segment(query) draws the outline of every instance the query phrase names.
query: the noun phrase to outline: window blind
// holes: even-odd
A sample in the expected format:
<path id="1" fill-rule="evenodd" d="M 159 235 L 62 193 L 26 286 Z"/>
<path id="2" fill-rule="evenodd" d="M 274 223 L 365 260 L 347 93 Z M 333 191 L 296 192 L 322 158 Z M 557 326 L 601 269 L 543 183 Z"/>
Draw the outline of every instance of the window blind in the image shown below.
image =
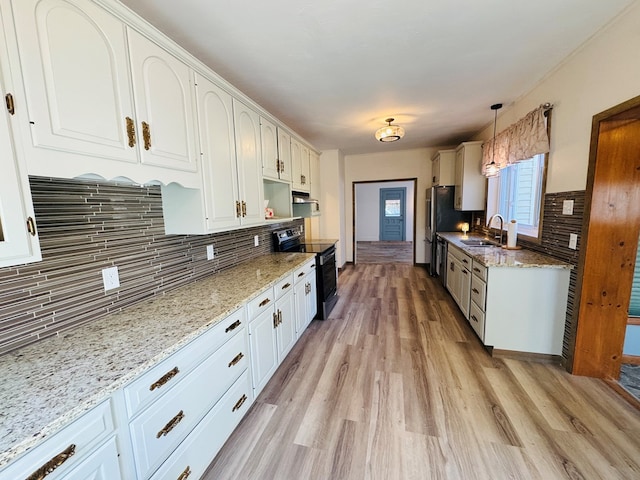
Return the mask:
<path id="1" fill-rule="evenodd" d="M 636 256 L 636 260 L 635 264 L 634 273 L 629 311 L 629 316 L 636 316 L 640 317 L 640 240 L 638 246 L 638 250 Z"/>

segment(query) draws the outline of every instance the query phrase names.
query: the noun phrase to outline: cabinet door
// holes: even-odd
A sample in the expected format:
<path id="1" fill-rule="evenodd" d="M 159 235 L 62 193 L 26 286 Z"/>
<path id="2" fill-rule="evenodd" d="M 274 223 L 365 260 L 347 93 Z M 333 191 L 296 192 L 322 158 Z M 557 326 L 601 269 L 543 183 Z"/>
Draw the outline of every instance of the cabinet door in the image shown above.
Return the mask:
<path id="1" fill-rule="evenodd" d="M 470 298 L 471 290 L 471 278 L 472 276 L 469 270 L 460 263 L 459 274 L 459 302 L 458 302 L 460 309 L 464 315 L 466 319 L 469 319 Z"/>
<path id="2" fill-rule="evenodd" d="M 88 479 L 95 480 L 119 480 L 122 478 L 118 460 L 119 455 L 117 449 L 115 438 L 112 438 L 92 454 L 75 469 L 63 478 L 67 480 L 84 480 Z"/>
<path id="3" fill-rule="evenodd" d="M 454 209 L 461 210 L 463 206 L 463 187 L 464 165 L 464 151 L 459 149 L 456 153 L 455 164 L 455 181 L 454 204 Z"/>
<path id="4" fill-rule="evenodd" d="M 264 203 L 260 138 L 260 127 L 258 114 L 234 98 L 233 102 L 238 179 L 240 196 L 240 201 L 243 202 L 242 224 L 247 225 L 264 223 Z"/>
<path id="5" fill-rule="evenodd" d="M 274 308 L 269 308 L 249 322 L 249 328 L 250 356 L 251 362 L 252 378 L 255 397 L 261 391 L 278 367 L 278 355 L 274 315 Z"/>
<path id="6" fill-rule="evenodd" d="M 306 192 L 310 192 L 310 163 L 309 148 L 304 145 L 301 145 L 300 150 L 300 161 L 301 183 L 301 190 Z"/>
<path id="7" fill-rule="evenodd" d="M 317 313 L 317 296 L 316 279 L 315 270 L 307 276 L 308 291 L 307 296 L 307 312 L 306 327 L 313 320 Z"/>
<path id="8" fill-rule="evenodd" d="M 291 138 L 291 151 L 292 173 L 292 189 L 295 191 L 302 191 L 304 187 L 301 182 L 302 180 L 302 146 L 295 138 Z"/>
<path id="9" fill-rule="evenodd" d="M 321 194 L 320 175 L 320 157 L 316 152 L 310 151 L 309 168 L 309 177 L 308 182 L 311 195 L 312 198 L 320 198 Z"/>
<path id="10" fill-rule="evenodd" d="M 239 199 L 234 132 L 232 99 L 230 95 L 205 78 L 198 76 L 197 83 L 198 122 L 202 159 L 202 165 L 207 222 L 207 227 L 212 230 L 236 226 L 240 225 L 240 218 L 237 214 L 236 203 Z"/>
<path id="11" fill-rule="evenodd" d="M 432 185 L 435 186 L 440 185 L 440 154 L 437 154 L 432 160 Z"/>
<path id="12" fill-rule="evenodd" d="M 0 267 L 14 265 L 41 260 L 39 241 L 35 231 L 34 215 L 28 180 L 25 173 L 21 171 L 13 147 L 7 110 L 3 108 L 0 114 L 0 169 L 2 173 L 0 177 Z M 0 92 L 3 98 L 6 94 L 0 70 Z M 29 232 L 27 226 L 28 218 L 31 218 L 33 236 Z M 4 59 L 4 51 L 0 51 L 0 68 Z M 1 23 L 0 25 L 0 38 L 4 38 Z"/>
<path id="13" fill-rule="evenodd" d="M 64 176 L 69 177 L 91 172 L 86 158 L 66 158 L 52 163 L 47 153 L 53 150 L 72 152 L 136 163 L 137 151 L 128 145 L 126 117 L 133 119 L 133 105 L 129 80 L 129 72 L 124 24 L 92 2 L 85 0 L 19 0 L 13 4 L 30 128 L 30 143 L 38 148 L 29 153 L 29 172 L 33 174 Z"/>
<path id="14" fill-rule="evenodd" d="M 290 292 L 279 299 L 276 306 L 280 320 L 280 322 L 276 330 L 277 334 L 278 352 L 279 362 L 281 362 L 294 345 L 297 339 L 296 332 L 296 322 L 293 295 L 293 292 Z"/>
<path id="15" fill-rule="evenodd" d="M 278 137 L 275 125 L 263 118 L 260 118 L 261 149 L 262 153 L 262 173 L 264 177 L 275 179 L 279 179 L 280 169 L 278 146 Z"/>
<path id="16" fill-rule="evenodd" d="M 458 283 L 459 269 L 458 262 L 454 256 L 449 252 L 447 256 L 447 266 L 446 285 L 447 289 L 450 293 L 456 302 L 459 303 L 458 294 Z"/>
<path id="17" fill-rule="evenodd" d="M 278 154 L 280 162 L 280 171 L 279 175 L 281 180 L 290 181 L 292 180 L 292 170 L 291 147 L 291 137 L 287 132 L 280 128 L 277 129 L 278 137 Z"/>
<path id="18" fill-rule="evenodd" d="M 294 289 L 295 316 L 296 332 L 298 339 L 305 329 L 307 325 L 308 314 L 308 307 L 307 282 L 303 280 L 295 284 Z"/>
<path id="19" fill-rule="evenodd" d="M 128 29 L 132 77 L 135 100 L 138 138 L 142 162 L 145 164 L 192 172 L 197 171 L 195 141 L 194 99 L 193 74 L 189 67 L 163 49 L 132 29 Z"/>

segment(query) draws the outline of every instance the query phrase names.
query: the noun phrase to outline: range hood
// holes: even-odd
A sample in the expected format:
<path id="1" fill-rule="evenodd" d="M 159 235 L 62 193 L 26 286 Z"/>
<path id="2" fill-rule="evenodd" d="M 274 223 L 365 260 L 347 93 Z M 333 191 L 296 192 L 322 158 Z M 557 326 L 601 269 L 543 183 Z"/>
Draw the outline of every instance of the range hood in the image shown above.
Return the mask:
<path id="1" fill-rule="evenodd" d="M 292 192 L 293 214 L 296 216 L 307 218 L 320 215 L 319 201 L 310 197 L 309 193 L 299 192 Z"/>

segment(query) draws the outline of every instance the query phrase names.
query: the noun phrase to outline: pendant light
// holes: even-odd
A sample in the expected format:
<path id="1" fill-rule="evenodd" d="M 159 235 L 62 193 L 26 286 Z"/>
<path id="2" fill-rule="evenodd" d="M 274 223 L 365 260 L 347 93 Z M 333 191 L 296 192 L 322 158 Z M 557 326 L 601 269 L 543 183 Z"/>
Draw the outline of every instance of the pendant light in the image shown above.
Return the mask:
<path id="1" fill-rule="evenodd" d="M 489 107 L 495 112 L 494 117 L 494 125 L 492 147 L 492 159 L 490 164 L 486 166 L 485 171 L 485 176 L 489 178 L 499 176 L 500 170 L 498 166 L 495 162 L 495 143 L 496 137 L 497 115 L 497 111 L 502 108 L 503 105 L 500 103 L 494 104 Z"/>
<path id="2" fill-rule="evenodd" d="M 388 118 L 384 121 L 389 124 L 379 129 L 375 132 L 375 138 L 382 142 L 392 142 L 396 141 L 400 139 L 405 135 L 405 131 L 402 127 L 395 125 L 390 124 L 394 121 L 394 118 Z"/>

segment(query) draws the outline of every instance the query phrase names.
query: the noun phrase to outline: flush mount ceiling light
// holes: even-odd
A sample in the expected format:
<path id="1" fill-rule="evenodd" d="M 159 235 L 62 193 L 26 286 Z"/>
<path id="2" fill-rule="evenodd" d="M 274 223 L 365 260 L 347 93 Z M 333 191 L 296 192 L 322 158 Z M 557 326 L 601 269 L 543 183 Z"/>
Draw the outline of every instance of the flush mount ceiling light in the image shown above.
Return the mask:
<path id="1" fill-rule="evenodd" d="M 491 163 L 486 166 L 485 175 L 487 177 L 494 177 L 499 176 L 500 170 L 498 166 L 495 162 L 495 143 L 496 137 L 497 115 L 497 111 L 502 108 L 503 105 L 500 103 L 494 104 L 489 107 L 495 112 L 494 117 L 494 128 L 493 132 L 492 153 L 492 158 Z"/>
<path id="2" fill-rule="evenodd" d="M 405 131 L 402 127 L 395 125 L 390 124 L 394 121 L 394 118 L 388 118 L 384 121 L 389 124 L 379 129 L 375 132 L 375 138 L 382 142 L 392 142 L 396 141 L 400 139 L 405 135 Z"/>

